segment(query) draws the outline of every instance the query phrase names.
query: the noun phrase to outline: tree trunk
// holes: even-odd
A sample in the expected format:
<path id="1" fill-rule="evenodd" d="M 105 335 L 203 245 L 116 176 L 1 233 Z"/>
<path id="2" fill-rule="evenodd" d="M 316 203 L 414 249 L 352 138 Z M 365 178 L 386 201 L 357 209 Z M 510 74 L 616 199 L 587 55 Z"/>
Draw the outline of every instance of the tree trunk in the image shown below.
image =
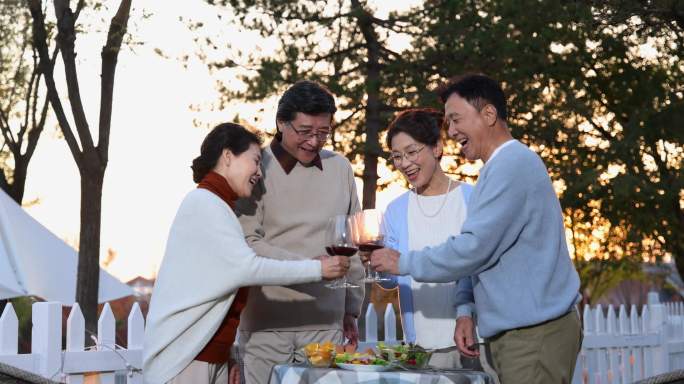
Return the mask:
<path id="1" fill-rule="evenodd" d="M 684 210 L 681 209 L 678 199 L 673 200 L 673 208 L 679 213 L 675 216 L 678 220 L 677 226 L 680 230 L 675 232 L 674 236 L 668 240 L 668 244 L 673 244 L 670 248 L 672 253 L 672 259 L 674 262 L 680 277 L 684 279 Z"/>
<path id="2" fill-rule="evenodd" d="M 12 184 L 9 184 L 7 192 L 10 197 L 21 206 L 23 200 L 23 196 L 25 191 L 25 185 L 26 181 L 27 173 L 28 162 L 22 161 L 24 159 L 15 157 L 15 166 L 13 172 L 13 180 Z"/>
<path id="3" fill-rule="evenodd" d="M 370 209 L 375 207 L 378 174 L 377 170 L 378 158 L 382 153 L 379 141 L 379 133 L 382 127 L 380 92 L 380 66 L 379 62 L 380 48 L 377 35 L 375 32 L 372 17 L 361 5 L 358 0 L 352 0 L 352 5 L 358 13 L 357 19 L 365 41 L 368 54 L 366 65 L 366 72 L 365 87 L 367 98 L 366 111 L 366 139 L 364 149 L 363 194 L 362 209 Z"/>
<path id="4" fill-rule="evenodd" d="M 101 202 L 104 173 L 104 169 L 84 169 L 81 173 L 81 222 L 79 248 L 79 256 L 77 280 L 76 300 L 79 304 L 86 321 L 86 329 L 92 332 L 96 332 L 97 326 L 97 314 L 99 283 L 100 232 L 101 222 Z"/>
<path id="5" fill-rule="evenodd" d="M 34 27 L 34 44 L 40 55 L 40 65 L 48 90 L 48 96 L 64 136 L 80 172 L 81 180 L 81 219 L 78 270 L 77 277 L 76 300 L 80 304 L 86 323 L 86 330 L 95 331 L 97 322 L 97 309 L 99 294 L 99 265 L 102 192 L 104 173 L 107 165 L 115 69 L 118 55 L 126 29 L 131 7 L 132 0 L 122 0 L 117 11 L 111 22 L 106 43 L 102 51 L 101 91 L 99 129 L 99 146 L 94 146 L 81 98 L 76 68 L 74 44 L 76 37 L 75 20 L 83 4 L 81 1 L 75 13 L 70 9 L 68 0 L 55 0 L 55 14 L 58 20 L 58 29 L 57 40 L 62 56 L 70 105 L 79 139 L 77 141 L 61 102 L 53 76 L 53 69 L 50 63 L 47 46 L 47 36 L 41 0 L 28 0 Z"/>
<path id="6" fill-rule="evenodd" d="M 380 115 L 380 102 L 379 71 L 377 63 L 377 55 L 375 58 L 376 62 L 372 66 L 370 62 L 373 55 L 369 55 L 369 66 L 368 75 L 366 81 L 367 98 L 366 115 L 366 140 L 364 149 L 363 194 L 363 209 L 370 209 L 375 208 L 378 175 L 377 171 L 378 159 L 382 152 L 379 142 L 379 132 L 382 125 Z"/>

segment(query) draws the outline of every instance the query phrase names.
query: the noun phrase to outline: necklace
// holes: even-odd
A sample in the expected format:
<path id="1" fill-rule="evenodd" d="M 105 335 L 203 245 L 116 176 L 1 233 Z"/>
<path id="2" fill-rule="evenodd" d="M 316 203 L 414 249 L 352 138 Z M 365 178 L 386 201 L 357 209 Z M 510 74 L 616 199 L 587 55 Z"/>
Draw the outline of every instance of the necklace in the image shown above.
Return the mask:
<path id="1" fill-rule="evenodd" d="M 445 205 L 446 201 L 447 201 L 450 190 L 451 182 L 452 184 L 452 180 L 450 177 L 449 180 L 447 188 L 443 199 L 437 211 L 432 214 L 427 214 L 423 209 L 420 203 L 420 196 L 415 188 L 413 189 L 415 194 L 416 194 L 416 202 L 419 209 L 423 216 L 430 218 L 437 216 L 441 211 Z"/>

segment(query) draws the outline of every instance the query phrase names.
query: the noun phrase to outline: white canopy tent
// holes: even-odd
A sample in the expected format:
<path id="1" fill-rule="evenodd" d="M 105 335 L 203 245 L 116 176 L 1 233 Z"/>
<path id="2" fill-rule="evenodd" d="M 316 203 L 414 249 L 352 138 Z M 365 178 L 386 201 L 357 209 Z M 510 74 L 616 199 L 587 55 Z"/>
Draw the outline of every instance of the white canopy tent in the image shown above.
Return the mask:
<path id="1" fill-rule="evenodd" d="M 48 301 L 58 301 L 66 305 L 72 305 L 75 300 L 78 256 L 76 251 L 25 212 L 21 207 L 4 192 L 0 189 L 0 299 L 4 299 L 22 296 L 36 296 Z M 98 302 L 105 302 L 133 294 L 132 289 L 101 269 L 100 270 Z"/>

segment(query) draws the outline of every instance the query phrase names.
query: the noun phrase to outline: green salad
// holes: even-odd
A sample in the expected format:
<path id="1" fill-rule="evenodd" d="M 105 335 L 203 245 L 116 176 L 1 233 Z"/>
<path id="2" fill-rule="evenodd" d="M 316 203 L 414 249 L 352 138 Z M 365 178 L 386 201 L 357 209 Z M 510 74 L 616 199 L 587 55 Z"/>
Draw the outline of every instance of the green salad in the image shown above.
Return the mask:
<path id="1" fill-rule="evenodd" d="M 372 354 L 364 353 L 357 353 L 359 352 L 352 353 L 347 352 L 340 354 L 335 355 L 335 364 L 348 364 L 371 365 L 380 365 L 385 366 L 389 364 L 389 361 L 376 356 Z"/>
<path id="2" fill-rule="evenodd" d="M 403 343 L 395 345 L 388 345 L 382 342 L 378 342 L 378 349 L 380 352 L 382 357 L 389 361 L 398 363 L 407 368 L 421 369 L 426 367 L 431 356 L 431 353 L 426 351 L 424 348 L 416 344 L 408 343 L 410 344 Z"/>

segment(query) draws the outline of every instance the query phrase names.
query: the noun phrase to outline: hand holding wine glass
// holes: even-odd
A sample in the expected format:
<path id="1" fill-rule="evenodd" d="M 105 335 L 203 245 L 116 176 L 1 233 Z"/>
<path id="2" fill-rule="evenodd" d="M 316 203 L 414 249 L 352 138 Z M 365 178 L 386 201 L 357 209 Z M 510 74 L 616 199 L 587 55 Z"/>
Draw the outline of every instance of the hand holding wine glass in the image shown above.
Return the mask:
<path id="1" fill-rule="evenodd" d="M 382 276 L 377 272 L 371 270 L 369 257 L 372 251 L 383 248 L 384 244 L 384 238 L 380 230 L 382 218 L 381 213 L 375 209 L 367 209 L 356 213 L 353 217 L 353 227 L 354 243 L 358 246 L 363 263 L 364 263 L 366 272 L 364 280 L 367 282 L 377 282 L 390 280 Z"/>
<path id="2" fill-rule="evenodd" d="M 329 220 L 326 229 L 326 252 L 331 256 L 343 256 L 348 258 L 356 254 L 358 250 L 353 241 L 352 219 L 346 215 L 336 215 Z M 332 289 L 347 288 L 358 288 L 359 286 L 354 284 L 348 283 L 344 274 L 342 277 L 325 286 Z"/>
<path id="3" fill-rule="evenodd" d="M 321 270 L 322 278 L 326 280 L 330 280 L 338 278 L 345 276 L 349 269 L 350 263 L 349 257 L 341 256 L 321 256 L 319 259 L 321 263 Z"/>

